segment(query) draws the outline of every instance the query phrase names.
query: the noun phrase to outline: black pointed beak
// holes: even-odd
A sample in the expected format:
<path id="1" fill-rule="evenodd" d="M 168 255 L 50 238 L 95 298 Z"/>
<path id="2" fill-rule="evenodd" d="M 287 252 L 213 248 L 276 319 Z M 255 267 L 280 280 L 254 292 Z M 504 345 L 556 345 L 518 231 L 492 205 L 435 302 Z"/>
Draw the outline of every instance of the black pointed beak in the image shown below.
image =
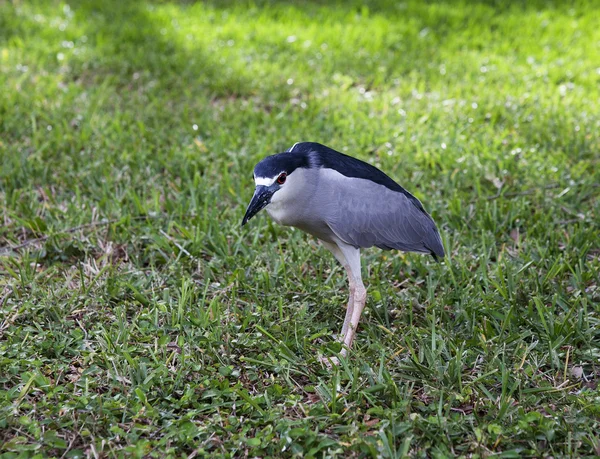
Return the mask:
<path id="1" fill-rule="evenodd" d="M 273 192 L 272 190 L 265 186 L 260 185 L 256 187 L 256 188 L 253 196 L 248 206 L 244 217 L 242 223 L 242 227 L 255 215 L 266 206 L 270 203 Z"/>

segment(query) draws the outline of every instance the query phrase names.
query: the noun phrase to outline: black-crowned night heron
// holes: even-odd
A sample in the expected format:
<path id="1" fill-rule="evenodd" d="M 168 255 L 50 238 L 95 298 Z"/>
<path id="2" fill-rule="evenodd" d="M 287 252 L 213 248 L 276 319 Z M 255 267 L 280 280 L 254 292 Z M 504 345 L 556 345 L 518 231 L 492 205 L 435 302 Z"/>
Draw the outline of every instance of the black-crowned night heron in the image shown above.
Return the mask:
<path id="1" fill-rule="evenodd" d="M 366 299 L 366 293 L 361 274 L 360 249 L 375 246 L 385 250 L 395 249 L 430 254 L 435 258 L 445 256 L 441 238 L 433 219 L 424 209 L 420 201 L 376 167 L 317 143 L 303 142 L 297 143 L 285 152 L 266 157 L 256 165 L 254 171 L 255 191 L 242 222 L 242 226 L 262 209 L 266 209 L 271 218 L 281 225 L 296 227 L 318 238 L 344 267 L 349 279 L 349 299 L 340 338 L 344 346 L 341 353 L 344 357 L 352 344 Z"/>

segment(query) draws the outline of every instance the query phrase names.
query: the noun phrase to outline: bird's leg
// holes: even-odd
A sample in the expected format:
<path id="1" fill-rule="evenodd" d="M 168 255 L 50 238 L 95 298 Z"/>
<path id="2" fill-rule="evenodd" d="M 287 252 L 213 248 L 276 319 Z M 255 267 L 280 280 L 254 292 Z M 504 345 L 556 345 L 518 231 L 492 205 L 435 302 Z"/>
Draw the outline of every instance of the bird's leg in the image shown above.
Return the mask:
<path id="1" fill-rule="evenodd" d="M 343 340 L 345 347 L 341 353 L 344 357 L 351 346 L 357 329 L 361 314 L 366 302 L 366 290 L 362 281 L 360 255 L 360 250 L 350 245 L 337 243 L 339 248 L 343 254 L 347 262 L 347 270 L 351 285 L 352 301 L 352 309 L 348 316 L 347 311 L 347 321 L 349 318 L 349 323 L 345 321 L 346 330 L 343 334 Z"/>
<path id="2" fill-rule="evenodd" d="M 344 254 L 337 244 L 324 241 L 320 241 L 334 256 L 345 269 L 348 276 L 349 284 L 349 297 L 346 311 L 341 333 L 339 339 L 343 343 L 352 317 L 355 291 L 355 284 L 352 272 Z"/>
<path id="3" fill-rule="evenodd" d="M 360 254 L 360 249 L 337 240 L 336 243 L 332 243 L 321 241 L 325 247 L 331 251 L 336 258 L 345 268 L 348 275 L 350 292 L 348 305 L 340 339 L 343 342 L 344 346 L 340 354 L 345 357 L 353 342 L 360 318 L 361 314 L 366 302 L 366 290 L 362 281 Z"/>
<path id="4" fill-rule="evenodd" d="M 354 296 L 354 306 L 347 332 L 344 338 L 344 344 L 347 349 L 350 349 L 355 336 L 355 335 L 362 312 L 366 303 L 366 290 L 360 278 L 358 278 Z M 341 353 L 346 356 L 346 348 Z"/>

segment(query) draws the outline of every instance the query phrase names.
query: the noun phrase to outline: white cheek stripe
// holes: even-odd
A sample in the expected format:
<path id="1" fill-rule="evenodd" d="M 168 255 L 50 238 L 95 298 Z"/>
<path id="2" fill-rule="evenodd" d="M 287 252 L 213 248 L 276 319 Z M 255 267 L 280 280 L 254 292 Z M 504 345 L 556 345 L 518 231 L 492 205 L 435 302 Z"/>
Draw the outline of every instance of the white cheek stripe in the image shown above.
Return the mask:
<path id="1" fill-rule="evenodd" d="M 256 186 L 270 186 L 274 183 L 278 176 L 274 177 L 270 177 L 272 178 L 266 177 L 255 177 L 255 182 Z"/>

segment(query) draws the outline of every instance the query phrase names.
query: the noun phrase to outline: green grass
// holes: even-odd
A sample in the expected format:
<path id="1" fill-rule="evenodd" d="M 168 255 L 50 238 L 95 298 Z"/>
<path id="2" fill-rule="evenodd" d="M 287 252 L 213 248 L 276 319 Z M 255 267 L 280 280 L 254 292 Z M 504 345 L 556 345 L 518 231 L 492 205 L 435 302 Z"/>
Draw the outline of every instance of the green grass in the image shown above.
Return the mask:
<path id="1" fill-rule="evenodd" d="M 397 457 L 576 456 L 600 454 L 600 187 L 600 22 L 596 2 L 455 1 L 262 3 L 241 4 L 237 2 L 17 1 L 0 1 L 0 449 L 8 457 L 193 457 L 214 456 Z M 326 370 L 317 357 L 336 353 L 346 296 L 345 275 L 330 255 L 302 232 L 277 227 L 262 214 L 243 229 L 239 225 L 252 191 L 251 168 L 263 156 L 285 149 L 300 140 L 318 141 L 376 164 L 421 198 L 440 226 L 449 257 L 441 265 L 414 254 L 367 250 L 362 260 L 369 298 L 352 355 L 338 369 Z"/>

